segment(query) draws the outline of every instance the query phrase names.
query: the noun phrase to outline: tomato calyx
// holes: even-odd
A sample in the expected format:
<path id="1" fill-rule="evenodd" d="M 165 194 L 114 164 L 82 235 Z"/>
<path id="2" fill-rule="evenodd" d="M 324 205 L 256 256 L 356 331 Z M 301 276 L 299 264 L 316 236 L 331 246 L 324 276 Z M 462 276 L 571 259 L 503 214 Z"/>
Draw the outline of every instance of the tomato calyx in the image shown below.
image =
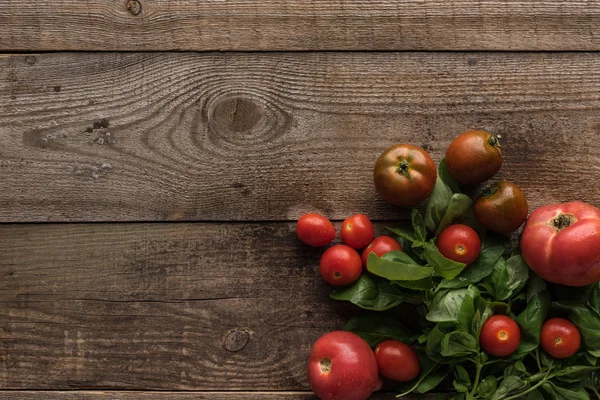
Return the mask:
<path id="1" fill-rule="evenodd" d="M 574 215 L 570 214 L 563 214 L 561 213 L 555 218 L 551 220 L 550 225 L 556 229 L 558 231 L 559 231 L 568 227 L 577 221 L 577 219 Z"/>
<path id="2" fill-rule="evenodd" d="M 483 197 L 488 198 L 493 197 L 497 191 L 501 188 L 501 185 L 498 183 L 496 183 L 485 188 L 482 194 Z"/>
<path id="3" fill-rule="evenodd" d="M 410 181 L 412 182 L 412 178 L 409 171 L 410 166 L 409 162 L 404 159 L 401 159 L 397 167 L 396 172 L 404 176 Z"/>
<path id="4" fill-rule="evenodd" d="M 497 149 L 501 148 L 500 141 L 501 135 L 491 135 L 489 139 L 488 138 L 488 143 L 492 146 Z"/>
<path id="5" fill-rule="evenodd" d="M 323 374 L 327 374 L 330 372 L 332 363 L 331 359 L 327 358 L 324 358 L 320 360 L 319 365 L 320 369 Z"/>

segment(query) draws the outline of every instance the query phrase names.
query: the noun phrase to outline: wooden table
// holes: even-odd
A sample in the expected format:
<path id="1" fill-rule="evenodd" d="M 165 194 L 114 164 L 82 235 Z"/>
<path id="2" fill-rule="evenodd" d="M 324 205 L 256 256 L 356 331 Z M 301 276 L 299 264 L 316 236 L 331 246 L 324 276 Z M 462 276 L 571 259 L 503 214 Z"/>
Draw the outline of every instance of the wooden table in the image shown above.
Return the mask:
<path id="1" fill-rule="evenodd" d="M 394 142 L 408 142 L 424 146 L 438 162 L 453 137 L 468 128 L 483 128 L 502 135 L 505 163 L 498 177 L 513 180 L 524 189 L 531 207 L 579 198 L 600 207 L 600 26 L 600 1 L 460 0 L 321 0 L 301 1 L 133 0 L 0 1 L 0 223 L 0 399 L 180 400 L 197 399 L 313 399 L 304 373 L 310 346 L 322 333 L 341 328 L 355 308 L 328 299 L 329 288 L 321 279 L 317 269 L 319 250 L 309 250 L 295 238 L 295 220 L 306 211 L 318 211 L 338 221 L 361 211 L 383 225 L 407 218 L 407 212 L 382 203 L 373 189 L 371 172 L 376 156 Z"/>

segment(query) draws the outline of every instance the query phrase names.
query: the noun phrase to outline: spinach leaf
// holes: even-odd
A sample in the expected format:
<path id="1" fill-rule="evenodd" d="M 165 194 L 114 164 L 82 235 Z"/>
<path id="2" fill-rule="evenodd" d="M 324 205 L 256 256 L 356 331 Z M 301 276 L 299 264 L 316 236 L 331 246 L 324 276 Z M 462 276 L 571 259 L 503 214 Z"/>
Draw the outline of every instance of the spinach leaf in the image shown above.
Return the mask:
<path id="1" fill-rule="evenodd" d="M 418 386 L 415 388 L 414 392 L 419 394 L 423 394 L 433 389 L 439 385 L 448 374 L 448 369 L 438 368 L 426 376 L 423 380 L 419 382 Z"/>
<path id="2" fill-rule="evenodd" d="M 536 389 L 528 394 L 525 400 L 546 400 L 540 391 Z"/>
<path id="3" fill-rule="evenodd" d="M 590 354 L 596 357 L 600 357 L 600 313 L 589 307 L 581 303 L 569 302 L 556 302 L 555 305 L 560 308 L 569 310 L 570 314 L 570 320 L 579 328 L 582 338 L 583 344 Z"/>
<path id="4" fill-rule="evenodd" d="M 597 312 L 600 313 L 600 282 L 596 282 L 598 283 L 593 284 L 589 290 L 587 296 L 587 304 L 593 309 Z"/>
<path id="5" fill-rule="evenodd" d="M 412 392 L 415 392 L 420 394 L 425 393 L 435 388 L 446 376 L 449 370 L 445 368 L 440 368 L 440 364 L 433 361 L 423 353 L 420 351 L 416 351 L 420 361 L 420 373 L 414 382 L 404 383 L 399 388 L 402 393 L 396 397 L 402 397 Z"/>
<path id="6" fill-rule="evenodd" d="M 516 321 L 520 328 L 521 334 L 521 339 L 518 350 L 512 356 L 513 359 L 521 357 L 537 348 L 539 344 L 541 329 L 550 308 L 551 301 L 549 292 L 545 288 L 544 282 L 539 277 L 535 276 L 529 283 L 527 296 L 528 302 L 526 308 L 517 316 Z"/>
<path id="7" fill-rule="evenodd" d="M 417 242 L 418 240 L 414 234 L 414 233 L 402 228 L 394 228 L 386 227 L 387 230 L 396 235 L 410 242 L 411 244 Z M 406 246 L 402 246 L 403 250 Z"/>
<path id="8" fill-rule="evenodd" d="M 478 341 L 480 330 L 483 324 L 492 312 L 487 303 L 481 296 L 479 291 L 475 286 L 471 286 L 467 289 L 458 317 L 458 322 L 457 329 L 466 332 L 471 333 Z"/>
<path id="9" fill-rule="evenodd" d="M 582 376 L 591 371 L 599 369 L 600 367 L 596 366 L 588 366 L 579 365 L 575 366 L 569 366 L 558 370 L 553 372 L 553 376 L 568 376 L 574 378 L 580 379 Z"/>
<path id="10" fill-rule="evenodd" d="M 335 289 L 330 295 L 331 298 L 338 300 L 346 300 L 364 309 L 378 311 L 386 310 L 394 307 L 403 302 L 410 301 L 415 301 L 415 298 L 402 292 L 397 288 L 391 285 L 389 281 L 381 278 L 371 276 L 367 273 L 363 273 L 358 280 L 350 285 Z"/>
<path id="11" fill-rule="evenodd" d="M 441 254 L 436 246 L 432 243 L 427 243 L 424 247 L 423 255 L 428 264 L 434 268 L 436 273 L 444 278 L 449 280 L 453 279 L 463 271 L 466 265 L 463 263 L 456 262 L 445 257 Z"/>
<path id="12" fill-rule="evenodd" d="M 547 381 L 542 385 L 542 389 L 549 394 L 551 399 L 558 400 L 588 400 L 590 399 L 589 395 L 585 389 L 580 385 L 560 386 L 551 381 Z"/>
<path id="13" fill-rule="evenodd" d="M 418 241 L 422 243 L 426 242 L 426 236 L 427 234 L 424 220 L 422 215 L 418 209 L 414 208 L 411 216 L 412 224 L 415 236 Z"/>
<path id="14" fill-rule="evenodd" d="M 442 220 L 449 206 L 453 193 L 459 192 L 459 188 L 457 184 L 451 176 L 448 171 L 445 159 L 442 159 L 438 166 L 437 176 L 435 185 L 427 205 L 425 217 L 425 227 L 432 233 L 436 232 L 438 226 Z"/>
<path id="15" fill-rule="evenodd" d="M 454 387 L 458 392 L 462 392 L 466 393 L 471 383 L 469 374 L 465 368 L 460 364 L 455 364 L 451 367 L 454 373 L 455 379 L 453 382 Z"/>
<path id="16" fill-rule="evenodd" d="M 437 236 L 447 227 L 453 224 L 458 223 L 463 221 L 471 210 L 472 210 L 473 204 L 472 200 L 466 195 L 462 193 L 454 193 L 451 197 L 446 211 L 441 221 L 440 222 L 435 234 Z"/>
<path id="17" fill-rule="evenodd" d="M 453 290 L 438 292 L 432 301 L 429 313 L 426 315 L 426 319 L 431 322 L 449 322 L 458 323 L 458 319 L 467 289 L 455 289 Z"/>
<path id="18" fill-rule="evenodd" d="M 364 314 L 353 318 L 345 325 L 344 330 L 355 333 L 360 336 L 372 347 L 386 340 L 397 340 L 409 344 L 415 340 L 416 335 L 399 321 L 395 319 L 387 317 L 381 317 L 370 314 Z"/>
<path id="19" fill-rule="evenodd" d="M 380 258 L 375 253 L 371 252 L 368 257 L 367 262 L 367 270 L 376 275 L 392 281 L 414 281 L 423 279 L 431 276 L 433 272 L 433 268 L 419 265 L 410 257 L 404 252 L 398 250 L 387 253 Z"/>
<path id="20" fill-rule="evenodd" d="M 430 277 L 419 280 L 409 281 L 392 281 L 391 283 L 398 286 L 409 289 L 413 290 L 426 291 L 432 289 L 434 285 L 431 277 Z"/>
<path id="21" fill-rule="evenodd" d="M 509 375 L 504 378 L 498 388 L 490 399 L 493 400 L 502 400 L 507 397 L 511 394 L 516 394 L 517 392 L 527 388 L 528 386 L 528 382 L 520 377 L 516 375 Z"/>
<path id="22" fill-rule="evenodd" d="M 441 350 L 440 354 L 445 357 L 466 358 L 477 356 L 478 355 L 476 339 L 468 333 L 460 331 L 454 331 L 447 334 L 442 338 L 441 345 Z"/>
<path id="23" fill-rule="evenodd" d="M 497 378 L 493 375 L 489 375 L 484 378 L 481 381 L 478 388 L 478 392 L 479 396 L 485 398 L 489 397 L 496 391 L 497 385 Z"/>
<path id="24" fill-rule="evenodd" d="M 466 287 L 472 284 L 475 284 L 491 274 L 495 263 L 502 255 L 505 249 L 498 243 L 482 242 L 482 248 L 478 257 L 474 263 L 464 269 L 458 276 L 453 279 L 449 280 L 446 279 L 442 280 L 438 288 L 457 288 Z"/>
<path id="25" fill-rule="evenodd" d="M 491 275 L 484 279 L 483 285 L 492 296 L 498 300 L 505 300 L 522 289 L 528 279 L 529 269 L 527 265 L 524 261 L 521 255 L 515 255 L 506 260 L 500 257 L 494 265 Z"/>

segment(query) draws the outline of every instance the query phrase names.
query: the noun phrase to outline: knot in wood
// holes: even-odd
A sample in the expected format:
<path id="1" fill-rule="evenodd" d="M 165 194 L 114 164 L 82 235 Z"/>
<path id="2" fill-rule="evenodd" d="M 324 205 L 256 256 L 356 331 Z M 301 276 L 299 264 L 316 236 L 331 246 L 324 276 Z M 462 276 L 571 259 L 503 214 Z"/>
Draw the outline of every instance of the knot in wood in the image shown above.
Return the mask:
<path id="1" fill-rule="evenodd" d="M 241 350 L 245 347 L 248 342 L 250 338 L 250 334 L 246 330 L 240 329 L 234 329 L 227 332 L 223 341 L 223 347 L 227 350 L 231 352 L 237 352 Z"/>
<path id="2" fill-rule="evenodd" d="M 227 131 L 240 133 L 250 131 L 260 121 L 262 114 L 261 110 L 258 105 L 254 103 L 251 99 L 242 97 L 233 97 L 224 99 L 216 104 L 213 110 L 212 117 L 215 127 L 220 128 Z"/>
<path id="3" fill-rule="evenodd" d="M 137 0 L 128 0 L 126 3 L 126 7 L 129 13 L 130 13 L 135 16 L 141 13 L 142 8 L 141 3 Z"/>

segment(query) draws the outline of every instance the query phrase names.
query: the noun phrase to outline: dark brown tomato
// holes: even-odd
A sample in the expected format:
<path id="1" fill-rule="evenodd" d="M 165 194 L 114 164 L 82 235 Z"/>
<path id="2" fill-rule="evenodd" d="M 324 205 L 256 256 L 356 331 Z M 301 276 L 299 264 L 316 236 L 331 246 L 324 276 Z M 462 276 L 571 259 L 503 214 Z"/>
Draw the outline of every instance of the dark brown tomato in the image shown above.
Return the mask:
<path id="1" fill-rule="evenodd" d="M 493 177 L 499 170 L 502 164 L 502 154 L 498 136 L 493 136 L 488 132 L 481 130 L 471 130 L 461 134 L 453 140 L 446 153 L 446 162 L 450 175 L 459 183 L 463 185 L 477 185 Z"/>
<path id="2" fill-rule="evenodd" d="M 436 181 L 437 173 L 435 163 L 429 154 L 421 147 L 409 144 L 397 144 L 386 149 L 377 159 L 374 170 L 374 181 L 377 190 L 385 201 L 398 206 L 416 206 L 428 197 L 432 191 Z"/>
<path id="3" fill-rule="evenodd" d="M 528 204 L 523 193 L 517 185 L 508 181 L 500 181 L 487 188 L 479 198 L 475 201 L 474 211 L 477 218 L 482 225 L 491 230 L 498 233 L 505 234 L 514 231 L 520 227 L 527 218 L 528 212 Z"/>

